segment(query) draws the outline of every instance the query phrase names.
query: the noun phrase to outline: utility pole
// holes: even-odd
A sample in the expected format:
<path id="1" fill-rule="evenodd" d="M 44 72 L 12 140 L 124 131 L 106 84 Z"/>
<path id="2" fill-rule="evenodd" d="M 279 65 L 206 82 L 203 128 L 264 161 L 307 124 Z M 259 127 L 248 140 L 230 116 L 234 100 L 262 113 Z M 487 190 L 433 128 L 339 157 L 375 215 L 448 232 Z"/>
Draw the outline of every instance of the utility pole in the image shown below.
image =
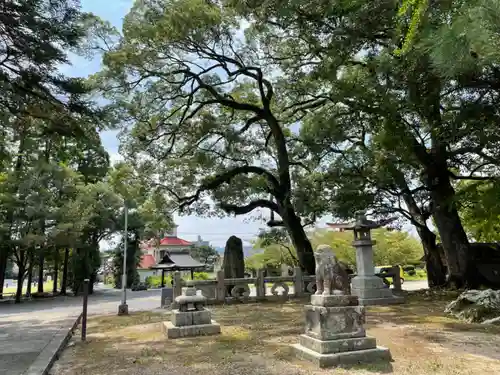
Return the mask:
<path id="1" fill-rule="evenodd" d="M 127 275 L 127 255 L 128 223 L 128 208 L 126 202 L 124 204 L 124 237 L 123 241 L 124 247 L 123 263 L 122 286 L 122 298 L 121 303 L 118 308 L 118 315 L 128 315 L 128 307 L 126 299 Z"/>

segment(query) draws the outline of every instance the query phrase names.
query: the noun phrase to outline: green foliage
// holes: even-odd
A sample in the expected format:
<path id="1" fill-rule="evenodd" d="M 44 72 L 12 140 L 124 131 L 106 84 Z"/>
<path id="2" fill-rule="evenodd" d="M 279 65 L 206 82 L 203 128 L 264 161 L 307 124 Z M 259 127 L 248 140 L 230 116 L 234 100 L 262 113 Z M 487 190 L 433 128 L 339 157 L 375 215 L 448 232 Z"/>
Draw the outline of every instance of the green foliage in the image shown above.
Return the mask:
<path id="1" fill-rule="evenodd" d="M 405 232 L 385 229 L 380 229 L 372 230 L 372 236 L 376 243 L 374 250 L 374 261 L 375 265 L 393 265 L 398 264 L 402 265 L 418 261 L 423 255 L 423 250 L 421 244 L 414 238 Z M 356 257 L 355 250 L 352 245 L 353 237 L 352 232 L 337 232 L 329 230 L 317 230 L 312 235 L 311 241 L 315 247 L 321 244 L 326 244 L 332 247 L 339 260 L 343 261 L 351 267 L 355 267 L 356 263 Z"/>
<path id="2" fill-rule="evenodd" d="M 138 266 L 140 262 L 141 256 L 141 252 L 139 245 L 137 241 L 130 241 L 133 235 L 129 237 L 129 241 L 127 244 L 127 288 L 131 288 L 135 284 L 139 283 L 139 275 L 137 271 Z M 123 249 L 124 245 L 123 240 L 120 245 L 116 249 L 113 258 L 113 265 L 114 287 L 120 289 L 118 288 L 122 288 L 123 262 Z"/>
<path id="3" fill-rule="evenodd" d="M 193 277 L 194 275 L 194 280 L 210 280 L 210 275 L 208 273 L 204 272 L 194 272 Z"/>
<path id="4" fill-rule="evenodd" d="M 254 244 L 254 249 L 264 251 L 253 254 L 245 259 L 245 267 L 249 270 L 256 270 L 264 268 L 279 268 L 283 263 L 291 267 L 298 266 L 297 254 L 292 244 L 286 231 L 282 229 L 274 228 L 270 230 L 260 232 L 258 238 Z"/>
<path id="5" fill-rule="evenodd" d="M 405 35 L 402 47 L 397 49 L 394 53 L 397 55 L 400 55 L 408 52 L 417 35 L 418 31 L 418 27 L 420 26 L 422 18 L 426 11 L 430 0 L 404 0 L 404 1 L 400 9 L 399 8 L 398 16 L 403 23 L 409 12 L 411 12 L 411 18 L 409 23 L 408 30 Z"/>
<path id="6" fill-rule="evenodd" d="M 98 248 L 89 246 L 87 247 L 80 247 L 71 251 L 71 258 L 68 273 L 68 285 L 75 295 L 80 294 L 83 290 L 83 281 L 88 278 L 92 286 L 96 281 L 97 271 L 100 266 L 100 254 Z"/>
<path id="7" fill-rule="evenodd" d="M 104 94 L 118 107 L 123 108 L 122 119 L 132 125 L 124 131 L 122 148 L 127 159 L 143 176 L 148 176 L 150 186 L 160 188 L 171 196 L 183 213 L 195 212 L 202 215 L 247 214 L 259 209 L 269 210 L 285 218 L 281 223 L 301 246 L 299 254 L 310 253 L 307 239 L 299 226 L 301 218 L 312 220 L 317 210 L 321 208 L 310 192 L 306 195 L 305 190 L 313 185 L 306 176 L 310 161 L 302 157 L 304 147 L 292 130 L 299 116 L 290 108 L 284 85 L 272 79 L 272 71 L 255 51 L 255 43 L 243 40 L 239 19 L 231 8 L 200 0 L 148 1 L 136 2 L 124 21 L 122 38 L 104 58 L 104 70 L 93 79 L 101 84 Z M 207 198 L 211 198 L 215 204 L 210 204 Z"/>
<path id="8" fill-rule="evenodd" d="M 190 253 L 193 258 L 197 260 L 201 263 L 214 266 L 213 265 L 220 259 L 220 255 L 217 250 L 213 247 L 209 245 L 205 245 L 201 246 L 196 246 L 191 249 Z"/>
<path id="9" fill-rule="evenodd" d="M 161 287 L 162 283 L 161 282 L 161 276 L 148 276 L 145 280 L 146 285 L 150 288 L 157 288 Z M 194 275 L 194 280 L 210 280 L 210 276 L 208 273 L 204 272 L 194 272 L 193 277 Z M 170 275 L 165 275 L 164 279 L 164 283 L 165 287 L 171 287 L 172 285 L 172 276 Z M 189 278 L 184 277 L 183 279 L 185 280 L 189 280 Z"/>
<path id="10" fill-rule="evenodd" d="M 374 261 L 376 265 L 393 265 L 398 264 L 402 265 L 414 262 L 418 263 L 423 254 L 422 246 L 419 241 L 405 232 L 383 229 L 377 229 L 372 232 L 372 236 L 376 242 L 374 250 Z M 310 235 L 310 240 L 315 249 L 318 245 L 325 244 L 331 246 L 337 257 L 349 266 L 355 268 L 356 264 L 356 257 L 355 250 L 352 245 L 353 237 L 352 232 L 337 232 L 329 230 L 315 230 Z M 258 253 L 253 254 L 245 259 L 245 267 L 250 270 L 256 270 L 264 268 L 279 268 L 282 264 L 286 264 L 292 267 L 296 265 L 292 259 L 286 257 L 288 253 L 288 249 L 284 249 L 281 244 L 273 242 L 256 242 L 255 249 L 263 249 L 263 251 Z M 294 253 L 293 247 L 289 250 Z"/>
<path id="11" fill-rule="evenodd" d="M 150 288 L 157 288 L 161 287 L 162 283 L 161 280 L 161 276 L 147 276 L 145 280 L 145 284 Z M 164 280 L 164 285 L 167 287 L 171 287 L 172 279 L 173 278 L 169 275 L 165 275 Z"/>
<path id="12" fill-rule="evenodd" d="M 458 194 L 460 198 L 461 216 L 464 227 L 471 239 L 477 242 L 500 242 L 500 186 L 497 181 L 485 181 L 481 182 L 471 182 L 459 184 Z"/>
<path id="13" fill-rule="evenodd" d="M 47 123 L 43 133 L 48 136 L 55 134 L 85 138 L 87 136 L 84 125 L 87 120 L 98 121 L 102 118 L 100 111 L 89 101 L 87 95 L 91 90 L 82 79 L 66 77 L 59 72 L 57 67 L 68 63 L 68 52 L 81 53 L 80 49 L 90 36 L 88 27 L 90 19 L 95 25 L 100 21 L 90 14 L 82 13 L 75 1 L 63 0 L 23 0 L 15 1 L 9 0 L 4 2 L 2 11 L 4 16 L 0 22 L 2 39 L 8 47 L 1 51 L 0 79 L 4 100 L 0 105 L 0 112 L 4 115 L 21 118 L 26 116 L 42 119 Z"/>

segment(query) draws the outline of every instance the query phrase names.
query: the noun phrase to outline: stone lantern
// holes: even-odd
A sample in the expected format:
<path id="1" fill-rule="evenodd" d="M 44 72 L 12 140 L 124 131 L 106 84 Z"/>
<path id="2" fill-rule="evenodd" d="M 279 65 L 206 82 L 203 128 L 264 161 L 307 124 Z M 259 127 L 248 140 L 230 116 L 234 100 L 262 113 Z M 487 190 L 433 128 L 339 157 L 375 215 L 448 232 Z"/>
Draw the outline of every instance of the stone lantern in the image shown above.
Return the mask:
<path id="1" fill-rule="evenodd" d="M 360 305 L 382 305 L 400 303 L 404 303 L 404 298 L 393 295 L 392 291 L 386 287 L 382 279 L 375 275 L 374 269 L 373 252 L 373 246 L 376 242 L 371 239 L 371 230 L 375 229 L 394 221 L 394 219 L 385 220 L 378 223 L 367 219 L 364 212 L 357 212 L 354 224 L 350 225 L 344 226 L 344 230 L 352 230 L 354 233 L 354 238 L 353 245 L 356 250 L 356 256 L 357 276 L 352 279 L 352 287 L 351 291 L 352 295 L 358 296 Z"/>

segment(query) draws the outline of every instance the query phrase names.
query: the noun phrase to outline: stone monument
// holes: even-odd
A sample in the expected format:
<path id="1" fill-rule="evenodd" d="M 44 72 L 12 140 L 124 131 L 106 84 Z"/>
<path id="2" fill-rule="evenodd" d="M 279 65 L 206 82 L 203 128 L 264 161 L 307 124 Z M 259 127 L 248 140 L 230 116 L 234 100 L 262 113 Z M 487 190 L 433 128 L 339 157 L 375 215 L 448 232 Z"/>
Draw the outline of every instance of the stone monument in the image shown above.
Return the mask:
<path id="1" fill-rule="evenodd" d="M 358 297 L 360 305 L 382 305 L 404 303 L 404 298 L 399 296 L 394 296 L 390 288 L 386 286 L 381 278 L 375 275 L 374 269 L 373 252 L 373 246 L 376 242 L 371 239 L 371 230 L 377 228 L 381 227 L 393 221 L 394 219 L 385 220 L 378 223 L 367 219 L 364 212 L 356 212 L 356 220 L 354 224 L 343 227 L 348 230 L 353 230 L 354 234 L 354 238 L 353 245 L 356 250 L 356 258 L 357 274 L 352 280 L 352 286 L 351 290 L 352 294 Z"/>
<path id="2" fill-rule="evenodd" d="M 175 298 L 175 303 L 179 308 L 172 311 L 171 321 L 163 322 L 163 329 L 168 338 L 175 338 L 219 334 L 221 331 L 220 325 L 211 319 L 211 314 L 209 310 L 205 309 L 206 299 L 203 295 L 197 293 L 196 287 L 190 286 L 182 289 L 182 295 Z"/>
<path id="3" fill-rule="evenodd" d="M 224 252 L 223 257 L 223 261 L 222 268 L 224 272 L 224 278 L 230 279 L 243 278 L 245 277 L 245 268 L 243 248 L 243 244 L 241 239 L 235 236 L 230 236 L 226 243 Z M 232 296 L 232 291 L 235 285 L 226 285 L 226 296 Z M 244 293 L 244 289 L 238 289 L 238 295 L 242 295 Z"/>
<path id="4" fill-rule="evenodd" d="M 375 338 L 367 337 L 363 325 L 365 321 L 365 311 L 363 306 L 359 306 L 358 297 L 349 294 L 349 278 L 346 272 L 341 266 L 332 250 L 327 246 L 322 245 L 318 247 L 315 253 L 317 292 L 311 296 L 311 304 L 305 306 L 306 331 L 300 337 L 299 343 L 292 345 L 298 357 L 312 361 L 321 368 L 343 365 L 372 362 L 380 360 L 391 361 L 391 356 L 389 349 L 382 347 L 377 347 Z"/>

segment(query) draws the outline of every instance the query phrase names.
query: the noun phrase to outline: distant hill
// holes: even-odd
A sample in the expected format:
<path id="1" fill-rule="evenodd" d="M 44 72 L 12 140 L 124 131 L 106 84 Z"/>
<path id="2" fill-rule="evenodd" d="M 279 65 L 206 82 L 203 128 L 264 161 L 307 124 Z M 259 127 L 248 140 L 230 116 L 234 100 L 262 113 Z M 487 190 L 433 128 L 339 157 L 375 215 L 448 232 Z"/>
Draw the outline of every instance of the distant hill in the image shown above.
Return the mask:
<path id="1" fill-rule="evenodd" d="M 245 257 L 253 255 L 253 254 L 261 252 L 262 250 L 255 249 L 254 250 L 252 246 L 243 246 L 243 252 Z M 216 251 L 217 250 L 222 256 L 224 252 L 224 247 L 215 247 Z"/>

